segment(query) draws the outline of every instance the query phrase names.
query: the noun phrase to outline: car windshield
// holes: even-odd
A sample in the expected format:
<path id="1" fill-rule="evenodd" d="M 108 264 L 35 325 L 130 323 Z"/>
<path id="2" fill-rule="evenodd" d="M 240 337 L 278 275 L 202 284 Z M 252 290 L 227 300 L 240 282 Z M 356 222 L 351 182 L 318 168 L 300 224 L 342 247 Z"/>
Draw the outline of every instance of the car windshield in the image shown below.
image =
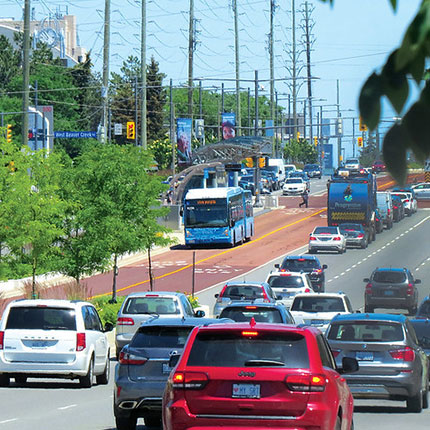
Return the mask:
<path id="1" fill-rule="evenodd" d="M 202 333 L 197 335 L 192 347 L 187 364 L 189 366 L 228 367 L 239 367 L 248 366 L 298 368 L 304 369 L 309 368 L 309 360 L 306 340 L 303 335 L 295 333 L 279 333 L 252 330 L 247 331 L 237 331 Z"/>
<path id="2" fill-rule="evenodd" d="M 28 307 L 12 307 L 10 309 L 6 325 L 6 329 L 44 330 L 76 330 L 75 309 L 41 306 L 30 306 Z"/>
<path id="3" fill-rule="evenodd" d="M 292 184 L 303 183 L 303 180 L 300 178 L 296 178 L 292 179 L 287 179 L 285 182 L 289 184 Z"/>
<path id="4" fill-rule="evenodd" d="M 331 325 L 327 335 L 329 340 L 367 342 L 385 342 L 402 341 L 404 338 L 404 334 L 402 326 L 400 323 L 376 321 L 365 321 L 351 322 L 349 321 L 344 323 L 335 323 Z"/>
<path id="5" fill-rule="evenodd" d="M 195 200 L 197 201 L 190 200 L 186 202 L 185 213 L 185 225 L 188 227 L 222 227 L 227 226 L 228 211 L 227 210 L 227 204 L 225 199 L 202 199 L 201 201 Z M 207 202 L 212 202 L 209 204 L 205 203 Z"/>
<path id="6" fill-rule="evenodd" d="M 130 346 L 134 348 L 183 348 L 190 332 L 194 326 L 189 327 L 179 326 L 181 327 L 170 326 L 149 326 L 147 327 L 141 327 L 132 339 Z"/>
<path id="7" fill-rule="evenodd" d="M 373 281 L 383 283 L 401 283 L 405 282 L 406 278 L 406 274 L 404 272 L 400 271 L 376 271 L 373 276 Z"/>
<path id="8" fill-rule="evenodd" d="M 346 312 L 345 307 L 342 298 L 338 297 L 298 297 L 296 296 L 293 302 L 291 307 L 291 311 L 296 311 L 313 313 L 322 312 Z"/>
<path id="9" fill-rule="evenodd" d="M 353 159 L 347 159 L 345 162 L 345 164 L 359 164 L 359 160 L 357 159 L 351 158 Z"/>
<path id="10" fill-rule="evenodd" d="M 279 310 L 275 308 L 271 308 L 254 306 L 248 306 L 238 307 L 228 307 L 224 309 L 221 313 L 220 318 L 228 318 L 233 320 L 236 322 L 249 322 L 253 317 L 256 322 L 275 323 L 282 323 L 282 318 Z"/>
<path id="11" fill-rule="evenodd" d="M 180 314 L 180 310 L 179 305 L 176 298 L 170 297 L 144 296 L 146 297 L 132 297 L 127 300 L 124 306 L 122 313 L 125 314 L 152 314 L 152 313 L 161 315 L 164 314 Z"/>
<path id="12" fill-rule="evenodd" d="M 290 259 L 288 258 L 284 260 L 282 264 L 281 269 L 300 272 L 301 270 L 308 271 L 312 269 L 316 269 L 320 268 L 320 265 L 318 261 L 314 259 L 301 258 L 295 259 Z"/>
<path id="13" fill-rule="evenodd" d="M 292 275 L 284 274 L 286 275 L 282 275 L 270 276 L 270 277 L 267 282 L 273 288 L 300 288 L 304 286 L 304 284 L 303 280 L 301 276 L 290 276 Z"/>
<path id="14" fill-rule="evenodd" d="M 337 227 L 318 227 L 314 230 L 313 234 L 338 234 L 338 232 Z"/>
<path id="15" fill-rule="evenodd" d="M 226 297 L 234 300 L 241 299 L 248 299 L 252 300 L 254 299 L 263 298 L 264 296 L 263 292 L 263 288 L 259 286 L 245 285 L 247 286 L 241 285 L 231 285 L 226 287 L 221 297 Z"/>

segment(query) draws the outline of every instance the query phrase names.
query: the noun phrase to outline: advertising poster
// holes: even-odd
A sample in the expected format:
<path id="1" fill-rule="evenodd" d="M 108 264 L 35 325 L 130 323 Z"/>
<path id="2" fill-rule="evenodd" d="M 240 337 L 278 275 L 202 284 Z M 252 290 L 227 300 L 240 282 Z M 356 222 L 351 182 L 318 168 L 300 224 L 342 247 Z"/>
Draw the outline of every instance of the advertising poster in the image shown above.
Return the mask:
<path id="1" fill-rule="evenodd" d="M 179 163 L 191 163 L 191 150 L 192 128 L 192 120 L 189 118 L 177 118 L 177 147 L 178 159 Z"/>
<path id="2" fill-rule="evenodd" d="M 265 122 L 266 128 L 265 133 L 267 137 L 273 137 L 274 135 L 274 121 L 272 120 L 267 119 Z"/>
<path id="3" fill-rule="evenodd" d="M 223 140 L 227 140 L 235 137 L 236 115 L 235 113 L 223 113 L 222 116 L 222 126 Z"/>

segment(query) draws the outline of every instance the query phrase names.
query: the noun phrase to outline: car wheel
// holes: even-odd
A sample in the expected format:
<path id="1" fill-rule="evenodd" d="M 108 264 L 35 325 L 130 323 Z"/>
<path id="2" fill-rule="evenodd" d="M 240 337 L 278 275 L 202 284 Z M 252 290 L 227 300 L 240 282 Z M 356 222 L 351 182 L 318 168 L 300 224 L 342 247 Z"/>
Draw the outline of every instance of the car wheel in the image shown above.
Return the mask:
<path id="1" fill-rule="evenodd" d="M 365 304 L 364 311 L 366 313 L 372 313 L 374 312 L 374 308 L 370 306 L 366 305 Z"/>
<path id="2" fill-rule="evenodd" d="M 368 248 L 367 247 L 367 241 L 363 241 L 361 244 L 361 248 L 364 249 Z"/>
<path id="3" fill-rule="evenodd" d="M 416 395 L 407 398 L 406 403 L 407 401 L 407 408 L 409 412 L 419 413 L 422 411 L 423 405 L 423 394 L 421 389 Z"/>
<path id="4" fill-rule="evenodd" d="M 161 415 L 151 414 L 152 415 L 147 415 L 144 417 L 145 425 L 148 427 L 161 427 Z"/>
<path id="5" fill-rule="evenodd" d="M 9 386 L 10 382 L 10 377 L 6 375 L 0 374 L 0 387 L 5 387 Z"/>
<path id="6" fill-rule="evenodd" d="M 410 308 L 408 308 L 408 311 L 409 315 L 413 316 L 414 315 L 417 313 L 417 307 L 416 305 Z"/>
<path id="7" fill-rule="evenodd" d="M 24 385 L 27 381 L 27 376 L 23 375 L 19 375 L 14 378 L 16 383 L 20 385 Z"/>
<path id="8" fill-rule="evenodd" d="M 423 394 L 423 398 L 422 405 L 423 409 L 428 409 L 429 405 L 428 398 L 428 386 L 427 388 Z"/>
<path id="9" fill-rule="evenodd" d="M 336 420 L 336 421 L 335 425 L 334 430 L 341 430 L 341 418 L 338 416 Z"/>
<path id="10" fill-rule="evenodd" d="M 115 418 L 116 422 L 116 426 L 117 430 L 135 430 L 137 425 L 137 417 L 133 416 L 128 416 L 130 417 L 117 417 Z"/>
<path id="11" fill-rule="evenodd" d="M 92 357 L 89 364 L 89 366 L 88 371 L 86 375 L 82 377 L 79 377 L 80 385 L 83 388 L 89 388 L 93 385 L 94 373 L 94 361 Z"/>
<path id="12" fill-rule="evenodd" d="M 97 375 L 96 378 L 96 380 L 97 384 L 102 385 L 107 385 L 109 381 L 110 373 L 110 368 L 109 351 L 108 353 L 106 363 L 104 371 L 101 375 Z"/>

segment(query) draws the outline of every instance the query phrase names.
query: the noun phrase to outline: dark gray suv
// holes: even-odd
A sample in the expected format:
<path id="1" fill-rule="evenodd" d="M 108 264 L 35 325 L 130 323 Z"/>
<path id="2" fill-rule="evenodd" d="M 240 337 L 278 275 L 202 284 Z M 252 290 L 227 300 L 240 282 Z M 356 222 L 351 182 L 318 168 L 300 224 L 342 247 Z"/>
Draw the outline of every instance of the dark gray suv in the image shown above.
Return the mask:
<path id="1" fill-rule="evenodd" d="M 399 308 L 408 310 L 410 314 L 416 314 L 418 303 L 418 292 L 416 284 L 422 283 L 420 279 L 415 279 L 410 271 L 405 268 L 376 268 L 370 278 L 365 278 L 362 280 L 366 283 L 365 292 L 365 312 L 373 312 L 375 308 L 395 309 Z"/>
<path id="2" fill-rule="evenodd" d="M 189 318 L 181 318 L 175 319 L 153 317 L 141 325 L 129 343 L 121 351 L 115 373 L 114 398 L 114 413 L 118 430 L 131 430 L 136 428 L 138 418 L 144 418 L 146 426 L 161 426 L 161 410 L 162 396 L 169 374 L 172 369 L 169 365 L 171 356 L 180 354 L 191 331 L 195 326 L 214 323 L 233 322 L 229 319 Z"/>
<path id="3" fill-rule="evenodd" d="M 419 412 L 424 408 L 428 408 L 428 360 L 424 351 L 419 345 L 414 328 L 408 319 L 403 315 L 377 314 L 350 314 L 334 316 L 329 326 L 326 335 L 337 364 L 339 367 L 344 357 L 356 358 L 359 363 L 359 370 L 352 375 L 344 375 L 354 397 L 359 398 L 396 400 L 400 401 L 406 400 L 408 411 L 413 412 Z"/>

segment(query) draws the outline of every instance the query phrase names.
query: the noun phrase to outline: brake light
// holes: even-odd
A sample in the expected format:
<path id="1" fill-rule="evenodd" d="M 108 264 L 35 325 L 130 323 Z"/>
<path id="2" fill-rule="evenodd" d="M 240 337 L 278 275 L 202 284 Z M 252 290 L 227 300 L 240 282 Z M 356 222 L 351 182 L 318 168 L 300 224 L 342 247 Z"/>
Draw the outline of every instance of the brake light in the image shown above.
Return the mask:
<path id="1" fill-rule="evenodd" d="M 285 277 L 286 276 L 291 276 L 291 273 L 282 273 L 281 276 Z"/>
<path id="2" fill-rule="evenodd" d="M 398 209 L 398 206 L 394 206 L 394 209 Z"/>
<path id="3" fill-rule="evenodd" d="M 132 318 L 126 317 L 119 317 L 117 321 L 117 325 L 125 325 L 130 326 L 134 325 L 134 320 Z"/>
<path id="4" fill-rule="evenodd" d="M 77 351 L 83 351 L 86 347 L 86 337 L 85 333 L 77 333 L 76 350 Z"/>
<path id="5" fill-rule="evenodd" d="M 253 337 L 258 336 L 258 332 L 256 331 L 242 331 L 242 336 L 249 336 Z"/>
<path id="6" fill-rule="evenodd" d="M 391 209 L 389 207 L 387 210 L 388 215 L 389 214 L 391 213 Z"/>
<path id="7" fill-rule="evenodd" d="M 413 349 L 409 347 L 404 347 L 406 348 L 402 348 L 390 351 L 389 352 L 393 359 L 397 360 L 401 360 L 406 362 L 410 362 L 414 361 L 415 355 L 415 353 Z"/>
<path id="8" fill-rule="evenodd" d="M 303 291 L 306 293 L 310 293 L 312 291 L 308 288 L 307 288 Z"/>
<path id="9" fill-rule="evenodd" d="M 312 241 L 316 240 L 317 239 L 313 236 L 310 236 L 309 240 Z"/>
<path id="10" fill-rule="evenodd" d="M 321 269 L 314 269 L 313 272 L 316 273 L 322 273 L 323 270 Z"/>
<path id="11" fill-rule="evenodd" d="M 222 297 L 227 287 L 227 286 L 226 284 L 223 288 L 216 301 L 218 303 L 222 302 Z"/>
<path id="12" fill-rule="evenodd" d="M 331 350 L 334 358 L 335 358 L 340 354 L 341 350 L 335 349 L 333 349 Z"/>
<path id="13" fill-rule="evenodd" d="M 280 269 L 280 272 L 285 272 L 288 270 L 286 269 Z"/>
<path id="14" fill-rule="evenodd" d="M 159 297 L 159 295 L 157 294 L 146 294 L 145 297 Z"/>
<path id="15" fill-rule="evenodd" d="M 198 372 L 176 372 L 173 376 L 173 388 L 180 389 L 201 389 L 205 387 L 209 379 L 206 373 Z"/>
<path id="16" fill-rule="evenodd" d="M 365 235 L 361 233 L 359 234 L 358 234 L 357 238 L 363 238 L 364 236 Z"/>
<path id="17" fill-rule="evenodd" d="M 413 296 L 414 288 L 413 284 L 409 283 L 407 287 L 407 295 L 411 296 L 412 294 Z"/>
<path id="18" fill-rule="evenodd" d="M 409 199 L 405 199 L 404 202 L 409 202 Z"/>
<path id="19" fill-rule="evenodd" d="M 270 301 L 264 288 L 262 289 L 263 295 L 263 302 L 269 303 Z"/>
<path id="20" fill-rule="evenodd" d="M 305 261 L 305 258 L 298 258 L 297 261 Z"/>
<path id="21" fill-rule="evenodd" d="M 372 294 L 372 284 L 370 283 L 368 283 L 365 288 L 365 294 Z"/>
<path id="22" fill-rule="evenodd" d="M 3 350 L 4 346 L 4 331 L 0 331 L 0 350 Z"/>
<path id="23" fill-rule="evenodd" d="M 285 381 L 287 386 L 290 391 L 313 392 L 320 392 L 324 391 L 327 381 L 324 375 L 288 375 Z"/>
<path id="24" fill-rule="evenodd" d="M 333 240 L 335 241 L 339 241 L 342 239 L 339 237 L 334 237 Z"/>
<path id="25" fill-rule="evenodd" d="M 257 307 L 255 306 L 246 306 L 245 309 L 257 309 Z"/>
<path id="26" fill-rule="evenodd" d="M 147 358 L 143 358 L 130 353 L 121 351 L 120 354 L 119 358 L 119 362 L 120 364 L 129 365 L 142 365 L 146 363 L 148 361 Z"/>

